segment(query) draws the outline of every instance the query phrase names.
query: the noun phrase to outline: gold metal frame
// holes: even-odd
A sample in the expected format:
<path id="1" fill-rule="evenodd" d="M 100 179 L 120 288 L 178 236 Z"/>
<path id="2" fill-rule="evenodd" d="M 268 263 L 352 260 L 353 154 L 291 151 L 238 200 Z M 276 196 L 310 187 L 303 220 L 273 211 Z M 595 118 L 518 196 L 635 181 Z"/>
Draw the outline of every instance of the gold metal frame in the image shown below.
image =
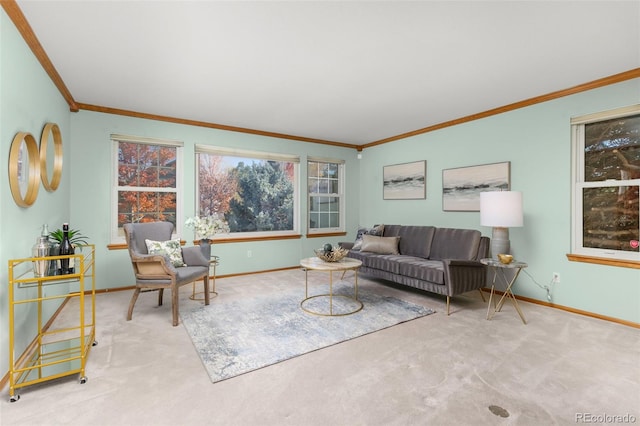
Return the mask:
<path id="1" fill-rule="evenodd" d="M 351 315 L 356 313 L 363 309 L 363 304 L 358 298 L 358 270 L 362 264 L 359 260 L 347 259 L 351 263 L 337 262 L 324 262 L 317 258 L 309 258 L 301 260 L 301 266 L 305 273 L 305 297 L 300 303 L 301 309 L 307 313 L 319 316 L 327 316 L 334 317 Z M 329 292 L 325 294 L 320 294 L 309 297 L 308 280 L 308 270 L 324 271 L 329 272 Z M 334 294 L 333 289 L 333 272 L 342 272 L 341 280 L 349 269 L 354 271 L 354 296 L 346 295 Z M 329 298 L 329 312 L 319 312 L 304 306 L 306 302 L 316 298 Z M 334 313 L 333 304 L 333 299 L 340 297 L 356 303 L 354 309 L 341 313 Z"/>
<path id="2" fill-rule="evenodd" d="M 63 167 L 63 152 L 61 132 L 57 124 L 53 123 L 47 123 L 43 129 L 40 144 L 39 154 L 40 162 L 40 175 L 43 186 L 49 192 L 55 191 L 59 186 L 61 179 Z M 47 169 L 47 159 L 49 138 L 49 134 L 53 134 L 54 152 L 54 161 L 52 178 L 50 182 L 49 180 Z"/>
<path id="3" fill-rule="evenodd" d="M 9 390 L 10 402 L 17 402 L 21 397 L 16 391 L 23 387 L 79 373 L 79 381 L 82 385 L 88 380 L 85 375 L 86 363 L 92 347 L 96 345 L 95 284 L 95 245 L 86 245 L 83 249 L 90 251 L 86 254 L 63 255 L 34 258 L 12 259 L 8 261 L 9 333 Z M 16 324 L 24 319 L 16 317 L 16 307 L 23 305 L 37 312 L 37 334 L 21 355 L 16 357 Z M 60 301 L 63 306 L 67 301 L 78 298 L 77 316 L 71 322 L 57 323 L 48 321 L 44 314 L 43 304 L 49 301 Z M 55 261 L 63 258 L 74 259 L 76 271 L 74 274 L 37 277 L 33 274 L 31 263 L 39 261 Z M 61 284 L 69 286 L 69 292 L 46 292 L 45 288 Z"/>
<path id="4" fill-rule="evenodd" d="M 216 291 L 216 268 L 219 264 L 220 260 L 219 256 L 211 256 L 209 263 L 210 271 L 213 267 L 213 275 L 210 275 L 210 297 L 216 297 L 219 295 Z M 204 296 L 204 291 L 196 292 L 196 280 L 192 284 L 192 293 L 189 297 L 190 300 L 200 301 L 204 301 Z"/>
<path id="5" fill-rule="evenodd" d="M 482 263 L 493 269 L 493 278 L 486 319 L 491 320 L 496 313 L 501 311 L 505 301 L 505 299 L 510 299 L 521 319 L 524 325 L 527 323 L 525 318 L 512 291 L 512 287 L 517 278 L 522 270 L 528 266 L 525 262 L 515 261 L 506 265 L 498 260 L 486 258 L 488 259 L 481 259 Z M 494 298 L 497 276 L 500 275 L 505 285 L 505 290 L 497 303 Z M 513 270 L 513 275 L 510 280 L 506 274 L 507 269 Z M 492 308 L 492 300 L 493 302 L 493 311 Z"/>
<path id="6" fill-rule="evenodd" d="M 14 138 L 11 145 L 9 157 L 9 180 L 11 193 L 16 204 L 20 207 L 30 207 L 36 200 L 39 187 L 40 175 L 39 155 L 38 148 L 34 137 L 30 133 L 24 132 L 18 132 Z M 24 198 L 20 187 L 19 176 L 19 157 L 23 142 L 25 143 L 28 157 L 28 164 L 27 189 Z"/>

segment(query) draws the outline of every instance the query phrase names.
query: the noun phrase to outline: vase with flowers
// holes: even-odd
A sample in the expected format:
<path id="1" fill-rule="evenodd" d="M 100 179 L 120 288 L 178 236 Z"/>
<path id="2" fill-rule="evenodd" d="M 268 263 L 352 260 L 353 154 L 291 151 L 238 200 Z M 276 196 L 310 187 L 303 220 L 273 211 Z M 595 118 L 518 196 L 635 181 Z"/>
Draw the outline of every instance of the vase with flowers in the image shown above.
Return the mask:
<path id="1" fill-rule="evenodd" d="M 215 213 L 204 217 L 197 216 L 188 218 L 185 222 L 185 225 L 194 229 L 195 237 L 200 240 L 200 247 L 203 254 L 208 260 L 211 255 L 211 243 L 215 235 L 222 233 L 229 233 L 229 228 L 228 223 L 223 219 L 221 215 Z"/>

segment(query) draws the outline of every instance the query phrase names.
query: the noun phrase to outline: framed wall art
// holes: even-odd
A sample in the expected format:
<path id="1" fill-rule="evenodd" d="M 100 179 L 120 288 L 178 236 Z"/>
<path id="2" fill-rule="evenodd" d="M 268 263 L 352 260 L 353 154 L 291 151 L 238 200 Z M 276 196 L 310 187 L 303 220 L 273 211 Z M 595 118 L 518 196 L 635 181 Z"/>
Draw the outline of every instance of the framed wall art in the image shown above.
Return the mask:
<path id="1" fill-rule="evenodd" d="M 413 162 L 386 166 L 383 167 L 383 199 L 387 200 L 398 199 L 426 199 L 426 160 Z"/>
<path id="2" fill-rule="evenodd" d="M 480 193 L 487 191 L 508 191 L 510 188 L 510 162 L 497 163 L 466 167 L 448 169 L 444 169 L 442 173 L 443 197 L 443 211 L 480 211 Z"/>

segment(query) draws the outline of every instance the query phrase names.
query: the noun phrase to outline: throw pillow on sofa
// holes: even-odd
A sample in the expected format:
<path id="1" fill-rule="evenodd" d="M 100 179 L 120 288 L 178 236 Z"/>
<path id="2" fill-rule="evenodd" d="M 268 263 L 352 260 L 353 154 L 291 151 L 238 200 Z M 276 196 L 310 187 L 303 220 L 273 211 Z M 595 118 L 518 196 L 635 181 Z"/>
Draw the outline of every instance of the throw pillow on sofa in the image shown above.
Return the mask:
<path id="1" fill-rule="evenodd" d="M 399 254 L 398 245 L 400 239 L 401 238 L 397 236 L 393 237 L 385 237 L 373 236 L 365 234 L 363 238 L 361 251 L 365 252 L 372 252 L 380 254 L 392 254 L 397 255 Z"/>
<path id="2" fill-rule="evenodd" d="M 384 224 L 379 224 L 381 225 L 376 225 L 372 228 L 360 227 L 357 232 L 356 239 L 352 248 L 352 250 L 361 250 L 363 239 L 362 240 L 363 235 L 382 236 L 384 231 Z"/>
<path id="3" fill-rule="evenodd" d="M 156 254 L 167 255 L 171 262 L 174 267 L 179 267 L 186 266 L 184 263 L 179 239 L 171 240 L 162 242 L 145 239 L 145 241 L 149 254 Z"/>

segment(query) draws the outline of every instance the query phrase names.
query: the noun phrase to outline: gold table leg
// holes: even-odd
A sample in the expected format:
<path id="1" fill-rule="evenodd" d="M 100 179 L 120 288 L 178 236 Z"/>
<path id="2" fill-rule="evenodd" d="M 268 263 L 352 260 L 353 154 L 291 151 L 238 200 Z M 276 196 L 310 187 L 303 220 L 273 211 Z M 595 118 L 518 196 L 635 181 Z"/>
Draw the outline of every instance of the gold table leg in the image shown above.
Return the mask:
<path id="1" fill-rule="evenodd" d="M 308 295 L 308 269 L 304 268 L 305 274 L 305 299 L 300 302 L 301 309 L 310 314 L 322 316 L 344 316 L 356 313 L 363 309 L 363 304 L 357 297 L 358 293 L 357 284 L 357 269 L 354 269 L 355 274 L 354 289 L 354 297 L 343 295 L 333 295 L 333 286 L 332 271 L 329 271 L 330 275 L 329 284 L 329 293 L 311 296 Z M 349 312 L 333 314 L 333 300 L 334 296 L 350 299 L 358 303 L 359 305 L 356 309 Z M 304 306 L 305 302 L 315 298 L 319 298 L 322 297 L 329 297 L 329 313 L 313 311 Z"/>
<path id="2" fill-rule="evenodd" d="M 503 281 L 507 284 L 506 289 L 494 309 L 492 313 L 488 312 L 487 319 L 491 319 L 495 314 L 497 312 L 501 311 L 506 298 L 511 300 L 523 323 L 525 324 L 527 323 L 525 318 L 511 289 L 522 268 L 515 268 L 515 274 L 509 282 L 505 274 L 504 270 L 501 270 Z M 492 291 L 489 302 L 489 310 L 491 306 L 491 300 L 494 292 L 495 282 L 497 271 L 494 271 L 494 279 L 492 287 Z"/>
<path id="3" fill-rule="evenodd" d="M 213 267 L 213 275 L 209 277 L 211 287 L 210 288 L 210 298 L 216 297 L 219 295 L 216 291 L 216 267 L 219 263 L 217 259 L 210 262 L 210 267 Z M 192 284 L 192 294 L 189 298 L 190 300 L 199 301 L 204 301 L 204 296 L 199 295 L 204 295 L 204 291 L 196 292 L 196 280 Z"/>

